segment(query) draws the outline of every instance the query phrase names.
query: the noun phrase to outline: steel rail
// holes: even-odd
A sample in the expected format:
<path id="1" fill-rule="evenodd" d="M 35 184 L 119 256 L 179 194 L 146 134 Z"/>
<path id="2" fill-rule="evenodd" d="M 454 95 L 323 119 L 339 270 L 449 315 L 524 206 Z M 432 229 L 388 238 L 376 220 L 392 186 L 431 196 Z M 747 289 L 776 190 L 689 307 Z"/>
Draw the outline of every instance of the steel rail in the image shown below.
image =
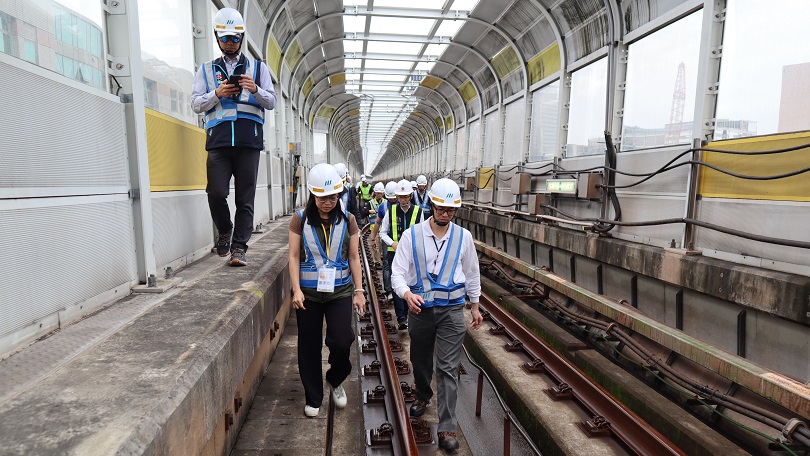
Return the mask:
<path id="1" fill-rule="evenodd" d="M 395 429 L 400 431 L 394 433 L 392 440 L 393 454 L 418 455 L 419 453 L 408 410 L 402 391 L 387 333 L 385 329 L 385 323 L 377 301 L 376 291 L 366 251 L 368 247 L 367 236 L 361 236 L 360 250 L 363 269 L 366 280 L 366 285 L 370 290 L 367 302 L 367 311 L 371 307 L 368 302 L 372 302 L 374 309 L 372 318 L 377 346 L 378 356 L 381 366 L 380 378 L 386 383 L 386 409 L 389 419 L 393 418 Z M 368 225 L 365 225 L 363 234 L 368 234 Z M 399 446 L 394 448 L 394 438 L 399 442 Z"/>
<path id="2" fill-rule="evenodd" d="M 594 415 L 603 417 L 608 421 L 611 433 L 632 451 L 640 455 L 681 455 L 685 454 L 667 439 L 632 412 L 555 351 L 518 320 L 487 296 L 482 294 L 480 305 L 496 323 L 502 325 L 511 336 L 522 342 L 522 350 L 534 360 L 539 359 L 544 363 L 546 372 L 560 383 L 565 383 L 571 387 L 572 396 Z"/>

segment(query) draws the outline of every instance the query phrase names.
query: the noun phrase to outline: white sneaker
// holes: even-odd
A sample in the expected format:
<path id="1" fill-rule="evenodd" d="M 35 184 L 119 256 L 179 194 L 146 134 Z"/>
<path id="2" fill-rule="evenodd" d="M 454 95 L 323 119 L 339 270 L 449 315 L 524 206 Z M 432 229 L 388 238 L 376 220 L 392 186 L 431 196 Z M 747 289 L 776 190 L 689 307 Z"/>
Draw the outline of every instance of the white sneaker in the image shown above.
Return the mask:
<path id="1" fill-rule="evenodd" d="M 319 413 L 319 408 L 312 407 L 308 405 L 305 405 L 304 410 L 304 412 L 305 416 L 310 417 L 316 417 Z"/>
<path id="2" fill-rule="evenodd" d="M 344 408 L 347 404 L 347 397 L 344 388 L 341 386 L 339 386 L 334 388 L 332 393 L 333 399 L 337 408 Z"/>

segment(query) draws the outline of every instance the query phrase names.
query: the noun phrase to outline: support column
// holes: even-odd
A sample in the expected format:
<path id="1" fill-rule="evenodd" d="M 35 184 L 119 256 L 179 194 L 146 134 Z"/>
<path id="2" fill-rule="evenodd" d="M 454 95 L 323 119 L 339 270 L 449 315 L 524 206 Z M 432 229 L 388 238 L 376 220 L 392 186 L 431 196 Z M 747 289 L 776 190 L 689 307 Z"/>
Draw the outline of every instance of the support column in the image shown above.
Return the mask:
<path id="1" fill-rule="evenodd" d="M 141 283 L 155 284 L 156 268 L 154 250 L 153 218 L 151 200 L 144 99 L 144 87 L 141 65 L 141 51 L 137 0 L 111 2 L 104 6 L 106 13 L 106 34 L 108 41 L 108 71 L 121 87 L 119 93 L 125 112 L 129 168 L 129 193 L 132 205 L 137 262 L 138 278 Z"/>

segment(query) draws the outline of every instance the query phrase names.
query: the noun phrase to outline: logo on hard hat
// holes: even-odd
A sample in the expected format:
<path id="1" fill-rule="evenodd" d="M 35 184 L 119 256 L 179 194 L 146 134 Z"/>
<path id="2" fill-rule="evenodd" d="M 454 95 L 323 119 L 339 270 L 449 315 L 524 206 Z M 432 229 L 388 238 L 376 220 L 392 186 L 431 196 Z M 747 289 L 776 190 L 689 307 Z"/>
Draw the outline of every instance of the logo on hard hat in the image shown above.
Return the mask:
<path id="1" fill-rule="evenodd" d="M 229 25 L 234 23 L 234 21 L 232 20 L 227 20 L 226 24 L 228 24 Z"/>
<path id="2" fill-rule="evenodd" d="M 446 195 L 446 199 L 447 197 L 448 199 L 453 197 L 453 193 L 449 193 Z"/>
<path id="3" fill-rule="evenodd" d="M 332 184 L 332 181 L 331 180 L 327 180 L 326 182 L 325 180 L 324 186 L 328 186 Z"/>

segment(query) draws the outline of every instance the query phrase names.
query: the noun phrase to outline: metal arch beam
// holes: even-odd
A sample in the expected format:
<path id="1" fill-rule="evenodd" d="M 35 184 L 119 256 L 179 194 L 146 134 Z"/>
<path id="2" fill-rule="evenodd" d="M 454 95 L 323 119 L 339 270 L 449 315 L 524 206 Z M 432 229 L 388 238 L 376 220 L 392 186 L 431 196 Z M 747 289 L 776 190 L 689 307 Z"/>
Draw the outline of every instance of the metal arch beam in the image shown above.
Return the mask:
<path id="1" fill-rule="evenodd" d="M 409 116 L 397 127 L 397 130 L 405 126 L 407 131 L 421 132 L 422 127 L 423 128 L 433 134 L 437 134 L 438 128 L 435 124 L 424 119 L 419 116 Z M 347 128 L 354 128 L 354 126 L 350 124 L 346 126 L 345 119 L 349 119 L 349 117 L 344 117 L 335 124 L 335 132 L 343 132 Z M 419 141 L 421 147 L 427 147 L 430 143 L 426 140 L 429 138 L 425 138 L 425 141 Z M 358 134 L 362 133 L 363 130 L 361 126 L 358 130 Z M 388 132 L 393 131 L 393 128 L 388 128 Z"/>
<path id="2" fill-rule="evenodd" d="M 411 115 L 416 112 L 427 114 L 426 112 L 414 110 L 403 121 L 403 125 L 407 122 L 412 122 L 418 124 L 419 127 L 424 129 L 437 137 L 442 133 L 437 124 L 421 116 Z M 340 125 L 345 124 L 344 120 L 348 120 L 351 116 L 342 116 L 335 124 L 336 129 Z M 392 118 L 398 118 L 401 116 L 392 116 Z M 362 125 L 359 130 L 362 131 Z M 393 122 L 391 126 L 393 127 Z"/>
<path id="3" fill-rule="evenodd" d="M 443 37 L 428 39 L 421 36 L 415 36 L 388 34 L 370 34 L 354 32 L 345 34 L 341 39 L 351 39 L 359 41 L 412 42 L 426 44 L 447 44 L 462 47 L 478 56 L 485 64 L 492 73 L 493 77 L 498 83 L 499 104 L 503 102 L 502 89 L 498 75 L 490 63 L 488 58 L 475 48 L 462 43 L 457 43 Z M 520 59 L 525 62 L 522 53 L 508 34 L 498 27 L 476 18 L 470 17 L 448 17 L 447 20 L 461 20 L 474 22 L 496 31 L 500 35 L 512 46 Z M 281 54 L 286 55 L 289 46 L 309 27 L 325 19 L 347 15 L 345 12 L 335 12 L 320 16 L 302 26 L 283 46 Z M 357 13 L 353 15 L 382 16 L 381 11 L 397 11 L 397 9 L 389 8 L 381 8 L 371 12 Z M 445 20 L 443 12 L 437 14 L 433 11 L 434 17 L 430 18 Z M 408 17 L 401 14 L 401 9 L 399 14 L 393 14 L 397 17 Z M 527 75 L 524 67 L 524 81 Z M 479 96 L 484 95 L 479 92 Z"/>

